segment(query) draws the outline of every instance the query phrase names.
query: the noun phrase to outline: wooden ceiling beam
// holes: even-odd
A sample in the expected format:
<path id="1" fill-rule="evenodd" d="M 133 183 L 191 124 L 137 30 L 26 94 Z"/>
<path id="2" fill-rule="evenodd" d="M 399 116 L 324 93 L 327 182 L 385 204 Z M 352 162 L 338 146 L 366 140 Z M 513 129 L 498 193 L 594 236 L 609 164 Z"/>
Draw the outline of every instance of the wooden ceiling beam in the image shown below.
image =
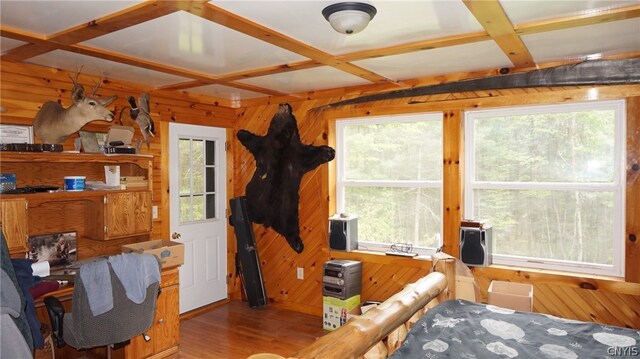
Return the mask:
<path id="1" fill-rule="evenodd" d="M 0 58 L 1 60 L 19 62 L 51 51 L 56 49 L 56 44 L 70 45 L 79 43 L 147 21 L 170 14 L 179 10 L 176 3 L 168 1 L 152 0 L 147 1 L 131 7 L 105 16 L 100 18 L 59 32 L 44 38 L 49 44 L 42 43 L 38 44 L 29 44 L 18 47 L 9 51 Z"/>
<path id="2" fill-rule="evenodd" d="M 255 38 L 287 50 L 323 64 L 343 71 L 375 83 L 380 83 L 393 82 L 393 80 L 388 79 L 373 72 L 350 63 L 337 60 L 336 57 L 261 25 L 248 20 L 209 3 L 181 3 L 182 10 Z"/>
<path id="3" fill-rule="evenodd" d="M 463 0 L 464 3 L 481 25 L 516 67 L 530 67 L 535 64 L 532 56 L 521 39 L 515 31 L 513 25 L 498 0 L 487 0 L 481 1 L 467 0 Z"/>
<path id="4" fill-rule="evenodd" d="M 280 96 L 285 94 L 282 92 L 240 83 L 223 80 L 216 77 L 197 72 L 187 70 L 180 68 L 162 64 L 105 50 L 90 47 L 83 45 L 70 45 L 52 42 L 37 35 L 29 34 L 25 32 L 11 29 L 4 27 L 0 27 L 0 36 L 6 37 L 27 42 L 36 47 L 51 46 L 58 49 L 83 55 L 124 64 L 187 78 L 195 80 L 207 84 L 217 84 L 271 95 Z"/>
<path id="5" fill-rule="evenodd" d="M 471 33 L 421 41 L 375 49 L 373 49 L 336 56 L 337 60 L 348 62 L 366 59 L 383 57 L 419 51 L 429 50 L 439 48 L 467 44 L 483 41 L 492 40 L 487 32 Z"/>
<path id="6" fill-rule="evenodd" d="M 599 24 L 615 21 L 630 19 L 640 17 L 640 5 L 636 5 L 626 7 L 611 9 L 595 12 L 588 12 L 583 14 L 572 16 L 532 22 L 516 25 L 515 32 L 520 35 L 524 35 L 566 29 L 575 27 Z"/>

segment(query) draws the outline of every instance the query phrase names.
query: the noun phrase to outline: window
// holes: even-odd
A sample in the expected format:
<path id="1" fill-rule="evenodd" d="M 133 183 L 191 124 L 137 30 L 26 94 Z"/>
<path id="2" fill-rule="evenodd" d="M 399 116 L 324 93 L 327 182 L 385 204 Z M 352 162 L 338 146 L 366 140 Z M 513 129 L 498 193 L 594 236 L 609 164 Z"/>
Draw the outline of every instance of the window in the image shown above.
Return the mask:
<path id="1" fill-rule="evenodd" d="M 215 158 L 215 141 L 185 138 L 181 138 L 178 145 L 179 167 L 179 191 L 180 223 L 185 223 L 213 219 L 216 217 L 215 208 L 215 198 L 216 194 L 215 181 L 215 173 L 216 169 Z"/>
<path id="2" fill-rule="evenodd" d="M 358 240 L 360 249 L 386 251 L 395 243 L 411 243 L 415 252 L 425 253 L 441 246 L 442 218 L 442 140 L 443 136 L 442 115 L 438 113 L 359 119 L 338 120 L 336 125 L 337 153 L 337 209 L 339 213 L 357 214 L 358 218 Z"/>
<path id="3" fill-rule="evenodd" d="M 624 154 L 625 144 L 624 123 L 625 101 L 600 102 L 474 111 L 466 112 L 465 138 L 465 218 L 488 219 L 493 225 L 493 263 L 606 275 L 622 276 L 624 268 Z"/>

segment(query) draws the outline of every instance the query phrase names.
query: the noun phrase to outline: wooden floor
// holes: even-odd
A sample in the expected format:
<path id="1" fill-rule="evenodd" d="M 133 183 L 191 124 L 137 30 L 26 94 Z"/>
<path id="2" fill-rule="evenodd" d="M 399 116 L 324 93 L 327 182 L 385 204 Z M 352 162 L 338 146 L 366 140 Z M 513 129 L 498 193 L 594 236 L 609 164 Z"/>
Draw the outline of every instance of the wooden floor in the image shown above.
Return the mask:
<path id="1" fill-rule="evenodd" d="M 301 348 L 311 343 L 317 338 L 327 333 L 322 328 L 322 321 L 320 317 L 276 308 L 268 305 L 261 308 L 250 308 L 247 302 L 233 301 L 222 306 L 200 315 L 183 320 L 180 324 L 180 346 L 179 353 L 169 358 L 194 359 L 210 358 L 231 359 L 243 359 L 252 354 L 267 352 L 288 356 L 295 354 Z"/>

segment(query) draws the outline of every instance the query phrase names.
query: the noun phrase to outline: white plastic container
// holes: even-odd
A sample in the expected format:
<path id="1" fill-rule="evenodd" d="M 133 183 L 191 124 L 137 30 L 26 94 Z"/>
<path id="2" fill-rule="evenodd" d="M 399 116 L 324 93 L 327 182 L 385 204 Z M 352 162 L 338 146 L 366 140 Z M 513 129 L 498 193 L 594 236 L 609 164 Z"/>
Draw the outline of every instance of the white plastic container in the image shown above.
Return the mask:
<path id="1" fill-rule="evenodd" d="M 86 177 L 84 176 L 65 176 L 64 179 L 65 187 L 64 185 L 65 191 L 83 191 L 85 188 L 85 183 Z"/>

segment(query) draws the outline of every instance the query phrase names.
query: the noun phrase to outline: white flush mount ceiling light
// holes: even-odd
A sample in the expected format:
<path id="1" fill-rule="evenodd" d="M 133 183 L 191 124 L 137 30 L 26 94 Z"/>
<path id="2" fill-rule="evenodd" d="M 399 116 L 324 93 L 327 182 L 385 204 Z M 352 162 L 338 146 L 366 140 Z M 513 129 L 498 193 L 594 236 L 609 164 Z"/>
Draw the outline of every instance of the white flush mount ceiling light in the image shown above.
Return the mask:
<path id="1" fill-rule="evenodd" d="M 341 33 L 349 35 L 358 33 L 364 29 L 377 13 L 377 11 L 375 7 L 369 4 L 358 2 L 343 2 L 330 5 L 322 10 L 323 15 L 335 30 Z"/>

